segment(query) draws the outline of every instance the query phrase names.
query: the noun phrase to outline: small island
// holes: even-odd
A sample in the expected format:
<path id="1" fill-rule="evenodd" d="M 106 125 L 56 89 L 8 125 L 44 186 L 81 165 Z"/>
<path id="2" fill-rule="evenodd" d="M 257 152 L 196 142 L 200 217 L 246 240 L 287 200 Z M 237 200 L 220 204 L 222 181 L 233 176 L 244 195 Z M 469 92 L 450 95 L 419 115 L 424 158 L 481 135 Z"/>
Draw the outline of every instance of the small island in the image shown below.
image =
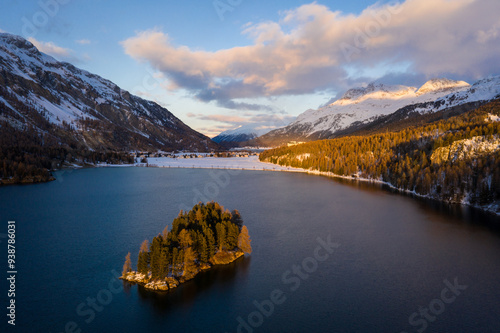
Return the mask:
<path id="1" fill-rule="evenodd" d="M 129 252 L 126 256 L 121 279 L 126 281 L 143 285 L 147 289 L 162 291 L 168 291 L 193 278 L 201 271 L 209 269 L 215 265 L 229 264 L 245 254 L 250 254 L 252 250 L 247 227 L 243 225 L 243 221 L 240 214 L 237 210 L 229 211 L 218 203 L 213 201 L 206 204 L 200 202 L 188 212 L 181 211 L 172 224 L 172 230 L 168 232 L 168 225 L 159 236 L 154 237 L 150 244 L 147 239 L 142 243 L 138 254 L 137 271 L 133 271 Z"/>

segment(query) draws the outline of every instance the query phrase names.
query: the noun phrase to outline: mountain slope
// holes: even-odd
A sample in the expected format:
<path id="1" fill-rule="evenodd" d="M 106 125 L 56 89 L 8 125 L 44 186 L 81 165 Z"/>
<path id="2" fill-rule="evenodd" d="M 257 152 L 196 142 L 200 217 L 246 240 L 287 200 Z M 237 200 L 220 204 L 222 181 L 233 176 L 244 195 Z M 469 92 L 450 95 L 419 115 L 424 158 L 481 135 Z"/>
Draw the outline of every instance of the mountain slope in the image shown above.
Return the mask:
<path id="1" fill-rule="evenodd" d="M 366 125 L 378 123 L 383 119 L 388 123 L 389 119 L 400 120 L 400 116 L 405 117 L 412 112 L 416 115 L 436 112 L 469 104 L 472 108 L 485 103 L 497 97 L 500 93 L 500 77 L 493 77 L 476 82 L 471 86 L 465 82 L 442 79 L 432 79 L 419 88 L 400 86 L 389 86 L 381 84 L 371 84 L 364 88 L 357 88 L 349 90 L 340 99 L 329 105 L 316 110 L 309 110 L 298 116 L 296 120 L 284 128 L 274 130 L 254 141 L 261 145 L 281 145 L 291 141 L 310 141 L 325 138 L 329 138 L 352 133 Z M 393 116 L 399 111 L 399 116 Z"/>
<path id="2" fill-rule="evenodd" d="M 121 151 L 140 150 L 186 150 L 203 151 L 219 148 L 209 138 L 191 129 L 166 109 L 153 102 L 142 99 L 123 90 L 112 82 L 63 62 L 59 62 L 47 55 L 42 53 L 31 43 L 20 37 L 1 32 L 0 38 L 0 120 L 6 121 L 15 128 L 23 130 L 30 126 L 40 133 L 50 133 L 62 144 L 75 141 L 83 148 L 91 150 L 117 150 Z"/>

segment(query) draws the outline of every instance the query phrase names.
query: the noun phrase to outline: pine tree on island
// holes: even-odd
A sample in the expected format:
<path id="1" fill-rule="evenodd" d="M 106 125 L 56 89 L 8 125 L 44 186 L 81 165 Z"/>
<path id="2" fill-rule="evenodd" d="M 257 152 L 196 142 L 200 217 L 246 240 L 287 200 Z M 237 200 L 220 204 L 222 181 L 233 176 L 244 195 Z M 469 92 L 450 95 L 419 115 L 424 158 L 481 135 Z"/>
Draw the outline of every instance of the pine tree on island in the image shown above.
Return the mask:
<path id="1" fill-rule="evenodd" d="M 129 251 L 125 258 L 125 261 L 122 272 L 122 276 L 124 276 L 132 271 L 130 253 Z"/>

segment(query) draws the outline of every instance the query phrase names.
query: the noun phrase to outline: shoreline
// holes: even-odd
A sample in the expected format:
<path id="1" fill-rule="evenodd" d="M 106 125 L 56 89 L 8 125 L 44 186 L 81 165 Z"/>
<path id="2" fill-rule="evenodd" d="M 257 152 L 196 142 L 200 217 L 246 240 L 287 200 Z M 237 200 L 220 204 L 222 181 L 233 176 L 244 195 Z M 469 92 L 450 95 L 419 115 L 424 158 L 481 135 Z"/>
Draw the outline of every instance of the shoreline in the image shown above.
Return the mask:
<path id="1" fill-rule="evenodd" d="M 415 196 L 421 198 L 434 200 L 443 203 L 451 205 L 458 205 L 478 209 L 486 213 L 489 213 L 500 217 L 500 208 L 498 205 L 492 204 L 488 206 L 483 206 L 475 205 L 471 204 L 466 201 L 455 202 L 442 199 L 436 198 L 430 195 L 426 195 L 418 193 L 417 192 L 399 188 L 390 183 L 381 180 L 368 178 L 360 177 L 345 176 L 336 174 L 330 172 L 326 172 L 314 170 L 308 169 L 310 170 L 303 169 L 305 173 L 315 175 L 341 179 L 353 181 L 359 181 L 367 183 L 373 183 L 387 186 L 391 189 L 403 193 Z"/>
<path id="2" fill-rule="evenodd" d="M 211 259 L 210 264 L 206 264 L 198 265 L 195 271 L 187 275 L 183 274 L 179 276 L 167 276 L 166 278 L 158 280 L 152 280 L 150 272 L 147 275 L 136 271 L 132 271 L 122 275 L 119 279 L 131 283 L 140 285 L 149 290 L 163 292 L 170 291 L 178 287 L 182 284 L 193 279 L 200 273 L 211 269 L 216 266 L 229 264 L 234 262 L 245 255 L 243 251 L 224 251 L 224 260 L 218 260 L 217 254 Z M 226 258 L 228 254 L 231 258 Z"/>
<path id="3" fill-rule="evenodd" d="M 133 166 L 142 167 L 173 168 L 186 168 L 209 169 L 217 169 L 257 171 L 267 171 L 301 173 L 328 177 L 353 181 L 359 181 L 369 183 L 373 183 L 387 186 L 391 189 L 403 193 L 415 196 L 421 198 L 434 200 L 443 203 L 451 205 L 457 205 L 474 208 L 496 216 L 500 216 L 500 209 L 497 205 L 493 204 L 486 206 L 473 205 L 466 201 L 454 202 L 434 197 L 431 195 L 427 195 L 399 188 L 390 183 L 381 180 L 361 177 L 346 176 L 335 174 L 331 172 L 325 172 L 316 170 L 282 166 L 268 162 L 263 162 L 259 161 L 260 164 L 271 166 L 277 166 L 273 169 L 257 168 L 243 168 L 235 167 L 233 168 L 218 166 L 205 167 L 201 166 L 160 166 L 152 164 L 136 164 Z"/>
<path id="4" fill-rule="evenodd" d="M 390 183 L 381 180 L 361 177 L 344 176 L 329 172 L 291 167 L 286 167 L 268 162 L 255 161 L 252 167 L 240 165 L 219 165 L 195 163 L 185 163 L 190 160 L 182 160 L 184 163 L 163 165 L 152 163 L 116 164 L 102 164 L 79 166 L 80 167 L 73 166 L 65 167 L 54 172 L 63 171 L 66 169 L 75 170 L 86 168 L 106 168 L 137 167 L 167 168 L 186 169 L 205 169 L 228 170 L 263 171 L 301 173 L 353 181 L 358 181 L 383 185 L 399 192 L 412 195 L 420 198 L 429 199 L 452 205 L 457 205 L 474 208 L 496 216 L 500 216 L 500 206 L 493 204 L 486 206 L 474 205 L 464 200 L 457 202 L 448 201 L 431 196 L 399 188 Z M 40 184 L 46 182 L 2 183 L 0 180 L 0 186 Z M 249 159 L 246 157 L 231 157 L 227 158 L 214 158 L 223 160 L 240 159 Z M 53 176 L 48 182 L 56 180 Z M 163 159 L 178 160 L 169 158 L 160 158 Z M 195 161 L 202 159 L 193 159 Z"/>

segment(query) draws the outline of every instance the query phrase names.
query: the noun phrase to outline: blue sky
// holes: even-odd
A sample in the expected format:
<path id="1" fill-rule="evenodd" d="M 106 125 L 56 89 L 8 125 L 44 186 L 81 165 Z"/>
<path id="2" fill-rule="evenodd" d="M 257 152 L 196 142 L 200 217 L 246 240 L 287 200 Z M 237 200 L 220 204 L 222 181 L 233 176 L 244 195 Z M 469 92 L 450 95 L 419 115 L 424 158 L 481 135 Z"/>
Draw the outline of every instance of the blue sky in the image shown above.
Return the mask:
<path id="1" fill-rule="evenodd" d="M 368 1 L 273 1 L 241 0 L 174 1 L 56 0 L 25 1 L 3 0 L 0 12 L 0 29 L 29 39 L 44 52 L 113 81 L 124 89 L 162 104 L 191 127 L 211 136 L 223 130 L 254 122 L 269 126 L 283 126 L 295 116 L 310 108 L 317 108 L 348 88 L 377 80 L 388 84 L 398 83 L 418 86 L 430 78 L 445 76 L 470 82 L 491 74 L 499 74 L 500 36 L 500 2 L 496 0 L 444 0 Z"/>

